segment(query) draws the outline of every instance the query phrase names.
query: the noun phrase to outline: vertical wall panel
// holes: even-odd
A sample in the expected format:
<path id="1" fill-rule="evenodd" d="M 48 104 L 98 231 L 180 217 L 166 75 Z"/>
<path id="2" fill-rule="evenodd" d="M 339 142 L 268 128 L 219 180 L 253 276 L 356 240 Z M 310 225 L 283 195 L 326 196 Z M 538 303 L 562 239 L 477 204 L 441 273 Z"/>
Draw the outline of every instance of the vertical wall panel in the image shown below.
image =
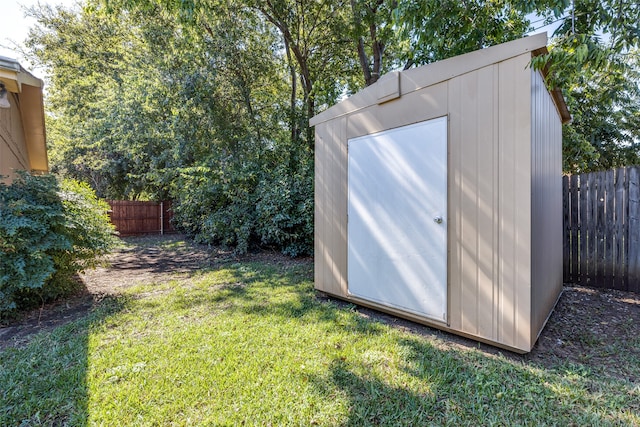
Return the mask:
<path id="1" fill-rule="evenodd" d="M 326 156 L 328 135 L 327 134 L 327 127 L 331 124 L 323 123 L 315 126 L 314 175 L 314 282 L 315 288 L 322 291 L 331 292 L 325 279 L 328 267 L 327 244 L 325 233 L 326 226 L 327 221 L 326 186 L 324 171 L 327 166 Z"/>
<path id="2" fill-rule="evenodd" d="M 463 101 L 460 106 L 461 114 L 461 120 L 451 126 L 459 127 L 461 139 L 459 143 L 462 154 L 458 166 L 461 170 L 460 193 L 461 226 L 460 230 L 461 238 L 458 242 L 461 246 L 461 253 L 460 264 L 462 284 L 462 300 L 461 304 L 462 330 L 470 333 L 477 334 L 478 309 L 477 304 L 480 284 L 478 274 L 480 260 L 478 252 L 480 233 L 478 221 L 478 180 L 482 178 L 478 172 L 478 155 L 486 147 L 479 147 L 478 132 L 479 112 L 477 108 L 479 100 L 478 96 L 477 71 L 458 77 L 462 87 Z"/>
<path id="3" fill-rule="evenodd" d="M 495 132 L 497 104 L 496 81 L 497 66 L 492 65 L 449 80 L 450 142 L 449 179 L 453 182 L 450 186 L 450 218 L 451 224 L 449 240 L 450 250 L 451 326 L 470 334 L 481 336 L 487 339 L 495 339 L 495 314 L 493 308 L 495 299 L 497 211 L 495 207 L 497 200 L 496 186 L 497 182 Z"/>
<path id="4" fill-rule="evenodd" d="M 316 126 L 315 172 L 315 216 L 314 220 L 315 230 L 315 287 L 320 290 L 340 296 L 346 296 L 346 187 L 347 183 L 346 168 L 346 118 L 340 118 L 328 123 L 324 123 Z"/>
<path id="5" fill-rule="evenodd" d="M 335 221 L 339 214 L 337 204 L 337 196 L 336 192 L 340 185 L 337 181 L 339 177 L 339 172 L 340 166 L 337 155 L 338 145 L 345 142 L 340 140 L 339 120 L 334 122 L 332 127 L 329 130 L 329 137 L 327 141 L 326 162 L 326 166 L 323 171 L 324 179 L 326 184 L 325 203 L 327 214 L 324 232 L 328 250 L 325 251 L 325 255 L 328 259 L 328 263 L 329 269 L 326 273 L 325 279 L 331 292 L 335 294 L 341 295 L 339 281 L 340 272 L 337 265 L 337 255 L 339 250 L 335 227 Z"/>
<path id="6" fill-rule="evenodd" d="M 456 124 L 462 122 L 462 113 L 461 106 L 464 102 L 462 88 L 462 80 L 454 78 L 448 82 L 449 114 L 449 124 L 448 193 L 448 214 L 449 218 L 448 239 L 448 266 L 449 296 L 449 326 L 456 330 L 462 330 L 463 318 L 462 312 L 463 284 L 461 263 L 462 255 L 462 247 L 459 243 L 461 238 L 462 222 L 462 212 L 460 208 L 462 201 L 462 170 L 460 166 L 463 154 L 462 145 L 462 128 Z"/>
<path id="7" fill-rule="evenodd" d="M 547 90 L 541 74 L 536 71 L 531 71 L 532 81 L 531 87 L 532 105 L 532 144 L 533 148 L 532 169 L 532 292 L 532 303 L 531 340 L 535 341 L 542 328 L 562 289 L 562 172 L 562 130 L 560 118 L 552 99 Z"/>
<path id="8" fill-rule="evenodd" d="M 17 99 L 14 93 L 9 93 L 9 101 L 12 107 L 8 109 L 0 109 L 0 175 L 13 176 L 15 170 L 30 170 L 25 139 Z"/>
<path id="9" fill-rule="evenodd" d="M 336 129 L 335 140 L 340 142 L 334 145 L 335 155 L 335 159 L 337 167 L 335 173 L 336 185 L 334 186 L 336 211 L 335 211 L 332 225 L 335 241 L 336 254 L 334 262 L 337 290 L 340 295 L 347 295 L 347 235 L 348 219 L 347 215 L 348 195 L 348 173 L 347 168 L 348 164 L 347 137 L 347 117 L 336 120 Z"/>
<path id="10" fill-rule="evenodd" d="M 498 341 L 520 348 L 530 347 L 531 247 L 531 136 L 530 73 L 526 71 L 530 58 L 527 54 L 499 63 L 499 153 L 498 168 L 500 172 L 499 187 L 499 225 L 500 229 L 499 244 L 499 285 L 498 292 L 500 296 L 498 326 Z"/>

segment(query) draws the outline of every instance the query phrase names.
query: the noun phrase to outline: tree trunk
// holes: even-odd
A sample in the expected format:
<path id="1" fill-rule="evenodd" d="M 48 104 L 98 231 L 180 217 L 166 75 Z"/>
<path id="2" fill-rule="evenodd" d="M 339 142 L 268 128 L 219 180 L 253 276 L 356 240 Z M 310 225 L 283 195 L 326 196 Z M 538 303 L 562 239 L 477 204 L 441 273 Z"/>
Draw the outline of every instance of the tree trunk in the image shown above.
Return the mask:
<path id="1" fill-rule="evenodd" d="M 362 69 L 365 85 L 369 86 L 377 82 L 381 74 L 383 53 L 385 44 L 377 39 L 377 28 L 375 22 L 375 15 L 382 4 L 384 0 L 378 0 L 373 7 L 363 6 L 367 8 L 367 12 L 372 18 L 368 28 L 371 41 L 373 65 L 371 63 L 365 49 L 364 37 L 361 34 L 356 41 L 357 52 L 359 61 Z M 358 12 L 356 0 L 350 0 L 351 7 L 354 19 L 354 25 L 358 31 L 364 31 L 362 25 L 362 21 Z"/>
<path id="2" fill-rule="evenodd" d="M 294 144 L 297 142 L 299 136 L 296 108 L 297 79 L 295 66 L 292 59 L 288 40 L 286 38 L 284 39 L 287 61 L 291 77 L 291 86 L 290 109 L 290 119 L 291 143 Z"/>
<path id="3" fill-rule="evenodd" d="M 256 7 L 269 21 L 279 29 L 284 39 L 288 45 L 300 68 L 300 74 L 304 97 L 304 101 L 306 105 L 307 121 L 315 114 L 315 108 L 313 96 L 313 83 L 307 61 L 307 55 L 296 42 L 291 33 L 291 32 L 285 21 L 279 19 L 262 5 Z M 313 131 L 307 124 L 307 142 L 311 150 L 314 150 Z M 273 7 L 269 1 L 264 4 L 269 7 Z"/>

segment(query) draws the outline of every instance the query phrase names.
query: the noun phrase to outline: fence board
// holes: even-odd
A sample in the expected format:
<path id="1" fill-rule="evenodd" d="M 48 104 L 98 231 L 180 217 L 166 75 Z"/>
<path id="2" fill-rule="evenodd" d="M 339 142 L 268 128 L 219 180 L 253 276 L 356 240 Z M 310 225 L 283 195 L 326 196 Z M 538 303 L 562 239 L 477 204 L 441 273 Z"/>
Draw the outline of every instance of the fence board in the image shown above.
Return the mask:
<path id="1" fill-rule="evenodd" d="M 602 287 L 636 292 L 640 292 L 640 167 L 630 167 L 613 170 L 563 177 L 564 239 L 563 253 L 565 258 L 563 271 L 565 282 L 596 287 Z"/>
<path id="2" fill-rule="evenodd" d="M 599 172 L 595 174 L 596 188 L 596 196 L 594 201 L 596 213 L 596 230 L 594 236 L 594 244 L 596 247 L 596 270 L 594 280 L 594 285 L 600 287 L 605 287 L 605 275 L 604 271 L 606 260 L 605 242 L 607 235 L 607 231 L 605 219 L 606 211 L 606 200 L 607 196 L 605 188 L 606 186 L 605 177 L 606 172 Z"/>
<path id="3" fill-rule="evenodd" d="M 603 264 L 602 279 L 604 288 L 614 288 L 614 267 L 613 262 L 615 258 L 613 251 L 613 241 L 615 238 L 615 227 L 614 208 L 615 202 L 614 179 L 615 177 L 614 170 L 609 170 L 604 173 L 604 201 L 603 205 L 604 209 L 604 214 L 603 221 L 605 229 L 604 234 L 604 250 L 602 260 Z"/>
<path id="4" fill-rule="evenodd" d="M 616 181 L 615 185 L 616 201 L 615 213 L 616 235 L 615 250 L 616 248 L 615 265 L 616 269 L 615 276 L 614 289 L 627 289 L 628 279 L 627 275 L 628 231 L 628 219 L 627 215 L 628 209 L 628 204 L 626 198 L 628 186 L 628 175 L 626 169 L 622 168 L 616 170 Z"/>
<path id="5" fill-rule="evenodd" d="M 596 274 L 597 248 L 595 244 L 597 232 L 597 226 L 596 205 L 597 193 L 596 178 L 595 174 L 589 174 L 587 177 L 588 182 L 587 205 L 587 218 L 589 226 L 587 230 L 587 247 L 586 251 L 587 259 L 587 283 L 592 286 L 595 285 L 594 281 Z"/>
<path id="6" fill-rule="evenodd" d="M 171 220 L 173 216 L 170 201 L 159 202 L 137 201 L 120 201 L 110 200 L 108 202 L 111 207 L 110 217 L 112 222 L 121 236 L 128 236 L 140 234 L 160 234 L 172 232 L 174 231 Z"/>
<path id="7" fill-rule="evenodd" d="M 568 278 L 571 274 L 570 269 L 571 265 L 570 262 L 571 228 L 571 221 L 570 212 L 571 214 L 570 203 L 571 199 L 565 195 L 570 193 L 570 176 L 563 176 L 562 179 L 563 196 L 563 252 L 564 256 L 563 263 L 563 277 Z"/>
<path id="8" fill-rule="evenodd" d="M 629 232 L 628 236 L 629 240 L 628 251 L 628 284 L 629 290 L 637 292 L 640 290 L 638 284 L 640 280 L 640 213 L 640 189 L 638 180 L 639 176 L 639 172 L 638 167 L 632 167 L 628 169 L 629 175 L 629 194 L 628 198 L 629 206 Z"/>
<path id="9" fill-rule="evenodd" d="M 589 220 L 587 212 L 588 210 L 588 188 L 589 190 L 587 175 L 579 177 L 579 197 L 578 216 L 580 227 L 578 235 L 579 247 L 579 272 L 578 283 L 587 284 L 588 275 L 587 271 L 588 253 L 587 249 L 588 233 Z"/>
<path id="10" fill-rule="evenodd" d="M 568 281 L 571 283 L 577 282 L 579 279 L 578 269 L 579 261 L 579 236 L 578 205 L 579 207 L 578 198 L 579 194 L 578 189 L 579 175 L 572 175 L 570 178 L 570 185 L 571 191 L 570 196 L 571 204 L 570 202 L 571 214 L 570 213 L 571 221 L 571 252 L 570 257 L 571 271 L 571 275 Z"/>

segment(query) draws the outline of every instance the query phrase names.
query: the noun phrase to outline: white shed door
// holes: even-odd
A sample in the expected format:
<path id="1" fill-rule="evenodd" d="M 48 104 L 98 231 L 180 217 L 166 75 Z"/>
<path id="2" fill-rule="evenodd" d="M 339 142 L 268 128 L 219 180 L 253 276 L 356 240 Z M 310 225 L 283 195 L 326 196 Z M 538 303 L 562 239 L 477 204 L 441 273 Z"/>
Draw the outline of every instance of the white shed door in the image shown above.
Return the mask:
<path id="1" fill-rule="evenodd" d="M 447 321 L 447 117 L 442 117 L 424 122 L 348 140 L 348 290 L 351 295 L 440 321 Z"/>

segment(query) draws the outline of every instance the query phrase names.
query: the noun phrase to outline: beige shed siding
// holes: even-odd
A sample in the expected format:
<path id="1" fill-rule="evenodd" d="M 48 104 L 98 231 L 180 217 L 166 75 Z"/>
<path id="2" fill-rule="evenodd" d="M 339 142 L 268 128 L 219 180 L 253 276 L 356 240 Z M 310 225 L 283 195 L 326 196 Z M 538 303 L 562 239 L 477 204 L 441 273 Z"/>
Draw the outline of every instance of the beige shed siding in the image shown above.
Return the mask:
<path id="1" fill-rule="evenodd" d="M 528 68 L 533 50 L 543 48 L 547 38 L 534 37 L 487 50 L 400 73 L 400 98 L 379 104 L 375 84 L 312 119 L 311 124 L 316 126 L 315 249 L 315 285 L 318 289 L 343 298 L 498 345 L 525 352 L 531 349 L 561 289 L 562 265 L 560 179 L 557 175 L 561 169 L 561 126 L 552 96 L 546 91 L 540 74 Z M 446 326 L 415 315 L 349 296 L 347 286 L 347 239 L 348 139 L 420 122 L 442 116 L 449 116 L 448 163 L 448 318 Z"/>
<path id="2" fill-rule="evenodd" d="M 348 116 L 348 124 L 347 139 L 353 138 L 432 119 L 447 115 L 448 105 L 447 83 L 445 82 L 406 94 L 401 98 L 380 105 L 376 104 L 360 110 Z"/>
<path id="3" fill-rule="evenodd" d="M 42 88 L 23 84 L 22 91 L 19 96 L 21 118 L 22 127 L 26 144 L 29 162 L 29 170 L 36 172 L 48 172 L 48 159 L 46 147 L 46 142 L 44 122 L 44 109 L 42 97 Z"/>
<path id="4" fill-rule="evenodd" d="M 450 326 L 469 334 L 482 336 L 493 340 L 497 338 L 494 285 L 497 281 L 497 234 L 498 230 L 497 203 L 497 138 L 497 82 L 498 66 L 489 66 L 479 70 L 451 79 L 449 85 L 450 124 L 449 129 L 449 244 Z"/>
<path id="5" fill-rule="evenodd" d="M 339 118 L 328 124 L 326 123 L 316 126 L 315 159 L 315 235 L 315 257 L 314 267 L 315 285 L 317 289 L 336 295 L 346 296 L 347 284 L 346 280 L 347 274 L 347 173 L 346 122 L 346 118 Z"/>
<path id="6" fill-rule="evenodd" d="M 450 124 L 449 157 L 449 245 L 450 327 L 465 333 L 509 346 L 528 350 L 530 333 L 529 326 L 530 304 L 526 289 L 530 289 L 530 229 L 529 168 L 521 164 L 530 164 L 530 138 L 529 73 L 525 68 L 531 58 L 529 53 L 450 79 L 448 85 Z"/>
<path id="7" fill-rule="evenodd" d="M 13 176 L 15 170 L 30 170 L 26 145 L 18 103 L 15 94 L 9 92 L 9 101 L 11 104 L 11 108 L 5 109 L 0 109 L 0 175 Z"/>
<path id="8" fill-rule="evenodd" d="M 555 304 L 562 289 L 562 192 L 561 184 L 562 157 L 562 129 L 558 112 L 539 72 L 532 71 L 531 95 L 532 99 L 532 144 L 533 150 L 532 173 L 532 283 L 534 291 L 532 295 L 532 304 L 531 341 L 535 342 L 545 323 L 548 315 Z"/>
<path id="9" fill-rule="evenodd" d="M 531 288 L 531 106 L 530 73 L 527 69 L 531 56 L 527 54 L 499 63 L 499 120 L 498 149 L 499 153 L 498 168 L 500 175 L 498 183 L 500 237 L 498 242 L 499 272 L 499 280 L 497 292 L 499 296 L 499 310 L 497 322 L 499 342 L 528 351 L 530 348 Z"/>

